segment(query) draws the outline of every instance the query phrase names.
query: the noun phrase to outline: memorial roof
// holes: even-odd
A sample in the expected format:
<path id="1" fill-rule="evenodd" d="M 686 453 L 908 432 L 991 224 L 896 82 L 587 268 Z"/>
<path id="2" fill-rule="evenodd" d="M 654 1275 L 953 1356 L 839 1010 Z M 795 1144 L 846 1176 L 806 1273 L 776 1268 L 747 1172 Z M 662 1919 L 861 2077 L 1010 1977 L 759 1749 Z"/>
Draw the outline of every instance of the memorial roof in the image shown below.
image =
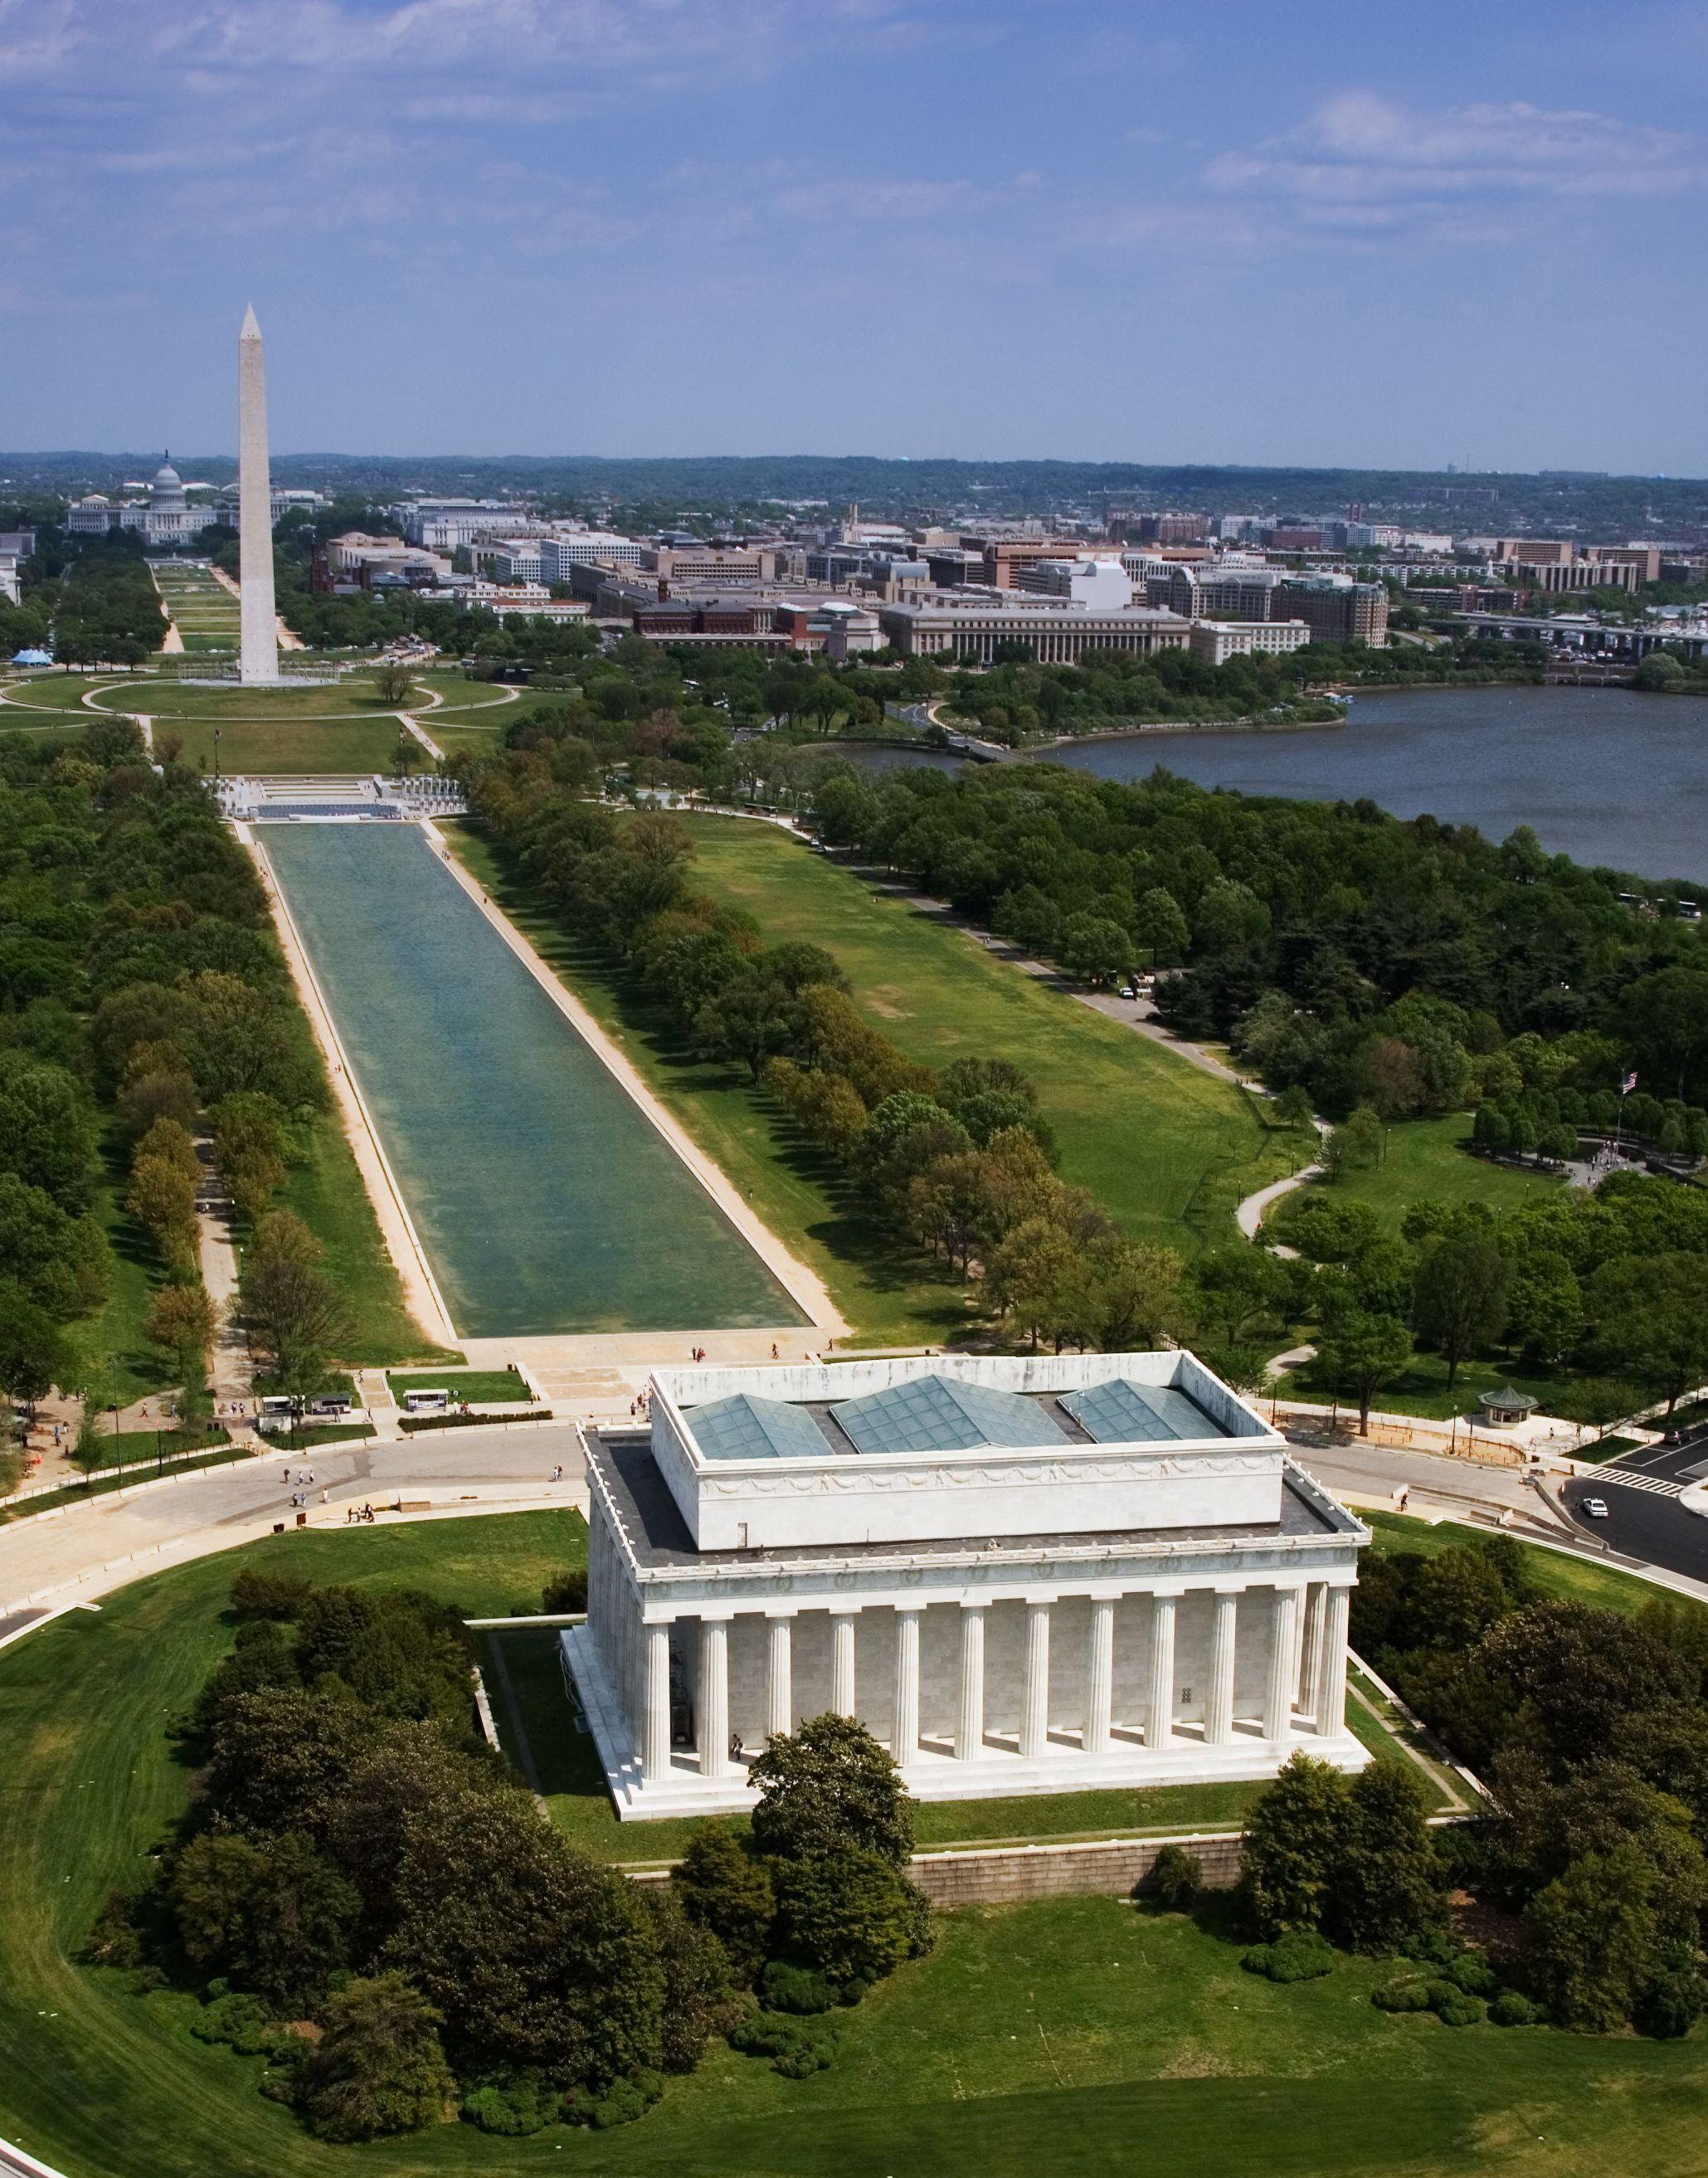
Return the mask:
<path id="1" fill-rule="evenodd" d="M 641 1568 L 683 1571 L 716 1567 L 759 1568 L 783 1564 L 846 1563 L 870 1560 L 876 1566 L 899 1559 L 980 1553 L 1023 1559 L 1083 1546 L 1258 1545 L 1283 1538 L 1331 1542 L 1357 1532 L 1352 1517 L 1315 1501 L 1297 1471 L 1284 1469 L 1280 1519 L 1277 1521 L 991 1537 L 983 1535 L 914 1540 L 778 1546 L 744 1549 L 700 1550 L 652 1456 L 650 1440 L 641 1432 L 605 1431 L 587 1435 L 588 1464 L 603 1481 L 637 1562 Z"/>
<path id="2" fill-rule="evenodd" d="M 827 1447 L 825 1436 L 804 1405 L 741 1393 L 690 1409 L 688 1415 L 700 1452 L 709 1459 L 732 1459 L 822 1456 Z"/>
<path id="3" fill-rule="evenodd" d="M 1175 1387 L 1143 1385 L 1121 1376 L 1061 1395 L 1061 1404 L 1097 1442 L 1130 1442 L 1193 1440 L 1228 1434 L 1190 1395 Z"/>

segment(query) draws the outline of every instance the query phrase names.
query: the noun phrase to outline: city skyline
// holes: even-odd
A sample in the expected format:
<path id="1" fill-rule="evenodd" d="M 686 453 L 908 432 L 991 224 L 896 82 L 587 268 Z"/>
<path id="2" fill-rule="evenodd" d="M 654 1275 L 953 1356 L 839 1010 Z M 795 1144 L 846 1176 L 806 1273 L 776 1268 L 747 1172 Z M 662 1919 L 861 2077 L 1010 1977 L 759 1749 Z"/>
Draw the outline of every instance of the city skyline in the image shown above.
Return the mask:
<path id="1" fill-rule="evenodd" d="M 1689 406 L 1645 399 L 1618 296 L 1664 297 L 1668 347 L 1688 353 L 1702 333 L 1707 142 L 1700 87 L 1708 34 L 1699 12 L 1659 0 L 1621 13 L 1523 3 L 1497 22 L 1453 0 L 1422 30 L 1333 2 L 1313 11 L 1310 36 L 1236 0 L 1203 31 L 1147 8 L 916 7 L 908 0 L 752 0 L 617 8 L 601 1 L 283 0 L 262 14 L 200 0 L 161 21 L 139 6 L 0 0 L 0 101 L 14 149 L 1 182 L 18 244 L 0 312 L 13 367 L 1 437 L 14 448 L 236 445 L 236 408 L 216 356 L 251 293 L 276 351 L 276 450 L 614 455 L 787 452 L 1699 473 L 1708 463 Z"/>

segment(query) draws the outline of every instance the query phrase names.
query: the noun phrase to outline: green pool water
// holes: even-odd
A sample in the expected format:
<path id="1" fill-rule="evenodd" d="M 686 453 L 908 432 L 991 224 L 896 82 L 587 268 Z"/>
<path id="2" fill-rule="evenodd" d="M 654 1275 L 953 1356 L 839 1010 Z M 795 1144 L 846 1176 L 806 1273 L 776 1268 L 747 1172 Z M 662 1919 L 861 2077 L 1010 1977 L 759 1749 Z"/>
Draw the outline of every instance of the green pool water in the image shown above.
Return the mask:
<path id="1" fill-rule="evenodd" d="M 461 889 L 414 825 L 268 825 L 261 835 L 458 1333 L 468 1337 L 771 1326 L 807 1320 Z"/>

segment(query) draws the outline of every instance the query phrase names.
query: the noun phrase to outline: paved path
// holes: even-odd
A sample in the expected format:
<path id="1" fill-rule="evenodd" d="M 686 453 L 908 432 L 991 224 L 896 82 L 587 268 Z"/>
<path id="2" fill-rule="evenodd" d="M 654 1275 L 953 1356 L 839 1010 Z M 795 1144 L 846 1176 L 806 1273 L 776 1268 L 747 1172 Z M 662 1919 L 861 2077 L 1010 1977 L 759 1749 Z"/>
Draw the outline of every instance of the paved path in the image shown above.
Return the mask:
<path id="1" fill-rule="evenodd" d="M 396 714 L 400 722 L 412 736 L 437 761 L 444 761 L 445 752 L 439 743 L 430 736 L 411 713 L 400 710 Z"/>
<path id="2" fill-rule="evenodd" d="M 586 1508 L 585 1473 L 579 1436 L 572 1423 L 429 1432 L 390 1443 L 364 1439 L 342 1450 L 322 1447 L 287 1455 L 272 1453 L 91 1499 L 63 1511 L 34 1515 L 0 1528 L 0 1622 L 38 1606 L 94 1598 L 152 1572 L 256 1539 L 297 1517 L 290 1502 L 297 1471 L 314 1472 L 306 1523 L 312 1527 L 343 1527 L 348 1506 L 427 1499 L 434 1515 L 566 1505 Z M 565 1477 L 554 1484 L 553 1469 L 561 1464 Z"/>
<path id="3" fill-rule="evenodd" d="M 213 1162 L 211 1142 L 203 1139 L 195 1146 L 205 1174 L 198 1202 L 199 1261 L 204 1285 L 217 1313 L 217 1329 L 210 1362 L 209 1388 L 217 1402 L 247 1400 L 253 1391 L 253 1366 L 247 1343 L 236 1327 L 238 1267 L 231 1222 L 232 1205 Z"/>
<path id="4" fill-rule="evenodd" d="M 1240 1230 L 1248 1239 L 1257 1240 L 1265 1212 L 1273 1203 L 1319 1176 L 1324 1168 L 1314 1162 L 1291 1175 L 1273 1183 L 1243 1199 L 1237 1207 L 1236 1214 Z M 1298 1252 L 1283 1243 L 1275 1245 L 1273 1252 L 1291 1259 Z"/>

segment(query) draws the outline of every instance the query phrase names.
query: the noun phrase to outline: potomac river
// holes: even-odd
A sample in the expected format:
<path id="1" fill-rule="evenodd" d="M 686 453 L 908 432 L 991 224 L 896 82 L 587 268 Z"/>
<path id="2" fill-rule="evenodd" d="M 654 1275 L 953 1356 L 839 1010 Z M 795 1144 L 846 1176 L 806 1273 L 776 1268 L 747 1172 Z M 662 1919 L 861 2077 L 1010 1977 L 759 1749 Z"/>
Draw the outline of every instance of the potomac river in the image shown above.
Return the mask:
<path id="1" fill-rule="evenodd" d="M 1545 849 L 1654 878 L 1708 882 L 1708 698 L 1639 693 L 1631 690 L 1498 687 L 1466 689 L 1422 689 L 1355 695 L 1345 726 L 1272 733 L 1236 731 L 1160 731 L 1069 743 L 1039 753 L 1043 758 L 1121 780 L 1143 778 L 1159 764 L 1203 785 L 1310 799 L 1369 799 L 1402 818 L 1430 813 L 1445 822 L 1472 824 L 1496 841 L 1522 824 L 1532 824 Z M 850 747 L 843 752 L 870 764 L 925 762 L 958 769 L 960 758 Z"/>

